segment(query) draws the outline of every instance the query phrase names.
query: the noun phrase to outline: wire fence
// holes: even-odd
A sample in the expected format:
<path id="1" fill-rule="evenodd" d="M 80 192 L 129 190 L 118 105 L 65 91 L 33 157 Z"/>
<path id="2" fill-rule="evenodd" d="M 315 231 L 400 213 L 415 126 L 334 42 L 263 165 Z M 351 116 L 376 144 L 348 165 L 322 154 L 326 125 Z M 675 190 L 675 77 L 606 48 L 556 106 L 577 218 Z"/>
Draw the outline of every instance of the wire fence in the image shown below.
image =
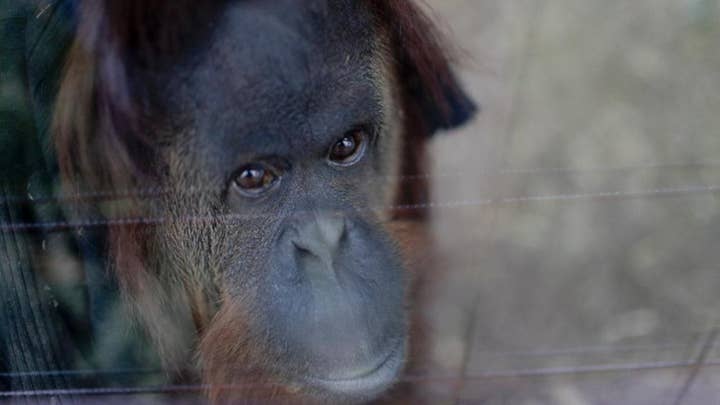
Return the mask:
<path id="1" fill-rule="evenodd" d="M 674 361 L 620 362 L 612 364 L 593 364 L 578 366 L 545 367 L 505 370 L 490 370 L 480 373 L 472 372 L 471 361 L 473 355 L 479 353 L 475 340 L 481 325 L 477 322 L 479 302 L 476 298 L 466 318 L 464 341 L 464 359 L 460 370 L 454 374 L 405 375 L 400 381 L 415 383 L 439 382 L 455 385 L 455 402 L 461 403 L 464 392 L 469 383 L 507 379 L 589 375 L 597 373 L 636 372 L 655 370 L 679 370 L 686 376 L 671 403 L 678 405 L 683 404 L 703 369 L 709 367 L 720 367 L 720 359 L 712 359 L 712 352 L 719 342 L 717 327 L 700 334 L 700 338 L 681 342 L 640 345 L 597 345 L 517 351 L 489 351 L 488 355 L 510 358 L 544 358 L 570 355 L 597 354 L 622 354 L 631 359 L 635 353 L 650 351 L 666 351 L 691 347 L 699 349 L 690 359 Z M 366 208 L 370 210 L 411 210 L 492 207 L 502 208 L 522 205 L 582 202 L 605 202 L 641 198 L 675 198 L 704 195 L 717 196 L 720 186 L 697 183 L 669 187 L 628 190 L 611 190 L 569 193 L 557 193 L 522 195 L 482 199 L 462 199 L 443 201 L 430 201 L 406 205 L 380 205 Z M 703 161 L 691 163 L 655 163 L 610 167 L 566 168 L 531 168 L 487 169 L 392 177 L 388 180 L 409 181 L 450 178 L 476 179 L 499 176 L 572 175 L 605 174 L 621 176 L 632 172 L 653 170 L 720 169 L 720 161 Z M 85 228 L 142 225 L 156 226 L 171 221 L 185 221 L 193 223 L 229 223 L 267 217 L 263 214 L 220 214 L 216 215 L 189 215 L 181 217 L 147 217 L 80 219 L 52 222 L 0 223 L 0 232 L 64 232 Z M 0 198 L 0 206 L 14 204 L 78 204 L 87 202 L 161 198 L 170 194 L 172 190 L 155 187 L 116 191 L 106 190 L 50 195 L 5 195 Z M 534 2 L 532 16 L 525 35 L 524 55 L 521 59 L 505 133 L 501 134 L 501 163 L 507 163 L 507 152 L 517 132 L 517 123 L 523 112 L 519 99 L 531 67 L 529 63 L 538 27 L 544 15 L 543 7 L 549 2 Z M 0 392 L 0 398 L 14 398 L 77 395 L 81 396 L 130 395 L 162 393 L 199 393 L 211 387 L 201 384 L 182 384 L 145 387 L 93 388 Z M 71 376 L 158 373 L 162 371 L 150 369 L 118 369 L 114 370 L 49 370 L 18 373 L 0 373 L 0 377 L 11 378 L 31 376 L 67 375 Z M 189 194 L 221 193 L 220 189 L 198 187 L 183 192 Z M 229 390 L 244 389 L 241 385 L 222 387 Z M 487 232 L 493 232 L 496 225 L 491 223 Z"/>
<path id="2" fill-rule="evenodd" d="M 627 191 L 612 191 L 566 194 L 533 195 L 490 199 L 481 199 L 429 202 L 415 204 L 395 205 L 378 205 L 365 208 L 369 210 L 415 210 L 491 206 L 503 206 L 530 203 L 553 202 L 594 201 L 641 198 L 677 197 L 700 194 L 714 194 L 720 192 L 720 186 L 688 185 L 686 186 Z M 229 223 L 256 218 L 275 217 L 270 214 L 218 214 L 216 215 L 189 215 L 177 217 L 160 217 L 109 218 L 85 220 L 17 223 L 0 223 L 0 232 L 15 232 L 34 231 L 59 232 L 81 228 L 92 228 L 109 226 L 156 225 L 171 221 L 202 223 Z"/>
<path id="3" fill-rule="evenodd" d="M 468 382 L 478 382 L 505 379 L 532 378 L 541 378 L 557 376 L 579 376 L 588 374 L 679 369 L 687 371 L 690 377 L 679 392 L 681 396 L 689 390 L 691 383 L 700 367 L 715 367 L 720 366 L 720 360 L 707 360 L 703 357 L 701 365 L 696 361 L 671 361 L 575 366 L 496 371 L 490 370 L 477 374 L 469 373 L 465 376 L 448 374 L 406 375 L 399 378 L 397 383 L 408 382 L 412 383 L 435 382 L 447 383 Z M 61 389 L 0 392 L 0 398 L 76 395 L 129 395 L 146 393 L 201 392 L 212 386 L 202 384 L 179 384 L 141 387 L 79 388 Z M 91 375 L 113 374 L 120 373 L 124 374 L 141 373 L 161 373 L 161 370 L 150 371 L 146 370 L 69 370 L 22 373 L 2 373 L 0 376 L 11 377 L 23 376 L 30 374 L 37 376 L 56 375 L 66 375 L 73 376 L 79 373 Z M 224 389 L 237 390 L 246 388 L 267 387 L 277 386 L 269 383 L 259 384 L 239 384 L 222 386 Z"/>
<path id="4" fill-rule="evenodd" d="M 438 173 L 422 173 L 409 175 L 391 176 L 382 176 L 388 180 L 394 180 L 404 182 L 422 180 L 441 180 L 447 178 L 477 179 L 501 176 L 534 175 L 576 175 L 624 173 L 652 170 L 664 170 L 673 169 L 677 170 L 720 169 L 720 161 L 704 161 L 700 162 L 666 164 L 660 163 L 651 163 L 610 167 L 563 167 L 529 168 L 481 169 L 470 171 L 449 171 Z M 148 199 L 166 196 L 172 193 L 172 189 L 161 187 L 144 187 L 124 190 L 103 190 L 72 192 L 59 192 L 52 195 L 34 195 L 30 193 L 23 195 L 5 195 L 0 198 L 0 206 L 12 204 L 31 204 L 36 205 L 62 203 L 81 203 L 106 200 L 118 200 L 134 198 L 139 199 Z M 185 195 L 220 194 L 223 188 L 195 187 L 182 190 Z"/>

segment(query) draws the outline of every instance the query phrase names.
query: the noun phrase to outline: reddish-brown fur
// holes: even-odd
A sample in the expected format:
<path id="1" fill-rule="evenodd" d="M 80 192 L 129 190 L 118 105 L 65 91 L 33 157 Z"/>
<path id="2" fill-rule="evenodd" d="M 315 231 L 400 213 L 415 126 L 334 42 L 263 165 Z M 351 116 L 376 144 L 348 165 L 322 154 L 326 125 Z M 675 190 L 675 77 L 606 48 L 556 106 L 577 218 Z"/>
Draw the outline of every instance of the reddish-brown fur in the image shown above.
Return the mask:
<path id="1" fill-rule="evenodd" d="M 216 11 L 215 2 L 132 0 L 109 0 L 104 1 L 85 1 L 77 36 L 70 52 L 58 99 L 55 120 L 55 141 L 62 174 L 73 190 L 84 189 L 116 191 L 137 189 L 153 185 L 154 172 L 144 162 L 152 161 L 152 140 L 144 138 L 138 107 L 143 96 L 130 85 L 130 63 L 149 65 L 162 62 L 172 53 L 180 51 L 181 40 L 190 27 L 197 26 L 198 19 L 209 18 Z M 417 5 L 405 0 L 364 0 L 384 30 L 389 33 L 397 77 L 401 78 L 401 101 L 404 113 L 403 120 L 401 180 L 397 193 L 395 219 L 414 219 L 389 225 L 410 260 L 426 240 L 417 240 L 426 213 L 423 208 L 409 206 L 426 202 L 429 194 L 427 181 L 423 174 L 426 141 L 434 130 L 424 118 L 425 112 L 417 94 L 419 88 L 439 108 L 445 121 L 450 121 L 450 106 L 446 101 L 449 92 L 460 92 L 452 76 L 446 52 L 430 20 Z M 242 303 L 225 303 L 214 316 L 199 304 L 194 305 L 195 323 L 203 333 L 197 349 L 203 354 L 203 379 L 214 386 L 209 395 L 216 400 L 233 398 L 237 395 L 259 399 L 269 395 L 292 394 L 292 389 L 266 378 L 261 372 L 264 355 L 252 345 L 251 336 L 238 342 L 238 332 L 247 329 L 246 319 L 253 316 L 243 311 Z M 145 225 L 135 224 L 108 228 L 113 266 L 124 289 L 130 297 L 141 293 L 151 284 L 146 262 Z M 137 217 L 143 214 L 138 198 L 130 197 L 114 204 L 112 209 L 104 214 L 115 217 Z M 244 364 L 242 370 L 228 367 L 228 358 L 235 364 Z M 137 156 L 137 151 L 143 151 L 145 156 Z M 136 197 L 147 196 L 140 192 Z"/>

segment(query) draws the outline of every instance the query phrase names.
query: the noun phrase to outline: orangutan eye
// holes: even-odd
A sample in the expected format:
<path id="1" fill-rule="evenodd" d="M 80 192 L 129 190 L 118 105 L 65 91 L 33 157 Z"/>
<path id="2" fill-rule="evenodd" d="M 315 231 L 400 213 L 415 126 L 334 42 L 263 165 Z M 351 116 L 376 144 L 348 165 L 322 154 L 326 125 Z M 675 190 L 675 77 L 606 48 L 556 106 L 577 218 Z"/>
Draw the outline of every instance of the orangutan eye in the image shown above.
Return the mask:
<path id="1" fill-rule="evenodd" d="M 366 147 L 368 136 L 364 130 L 358 129 L 350 131 L 332 145 L 328 154 L 328 159 L 331 164 L 342 166 L 350 166 L 358 162 L 363 157 Z"/>
<path id="2" fill-rule="evenodd" d="M 271 168 L 261 163 L 250 163 L 240 169 L 237 175 L 234 179 L 234 184 L 239 191 L 244 195 L 250 197 L 255 197 L 260 195 L 276 184 L 279 178 Z"/>

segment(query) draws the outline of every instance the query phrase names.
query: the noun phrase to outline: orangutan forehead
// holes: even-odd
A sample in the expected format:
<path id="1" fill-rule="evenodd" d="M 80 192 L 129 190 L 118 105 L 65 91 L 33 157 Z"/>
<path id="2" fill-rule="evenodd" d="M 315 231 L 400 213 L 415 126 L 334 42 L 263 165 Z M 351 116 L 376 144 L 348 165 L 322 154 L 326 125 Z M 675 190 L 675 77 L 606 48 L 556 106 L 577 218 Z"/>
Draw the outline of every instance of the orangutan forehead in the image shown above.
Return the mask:
<path id="1" fill-rule="evenodd" d="M 235 2 L 228 4 L 219 17 L 216 28 L 200 60 L 200 69 L 196 72 L 199 80 L 203 80 L 202 74 L 218 76 L 226 80 L 225 85 L 231 85 L 247 92 L 256 91 L 258 86 L 269 86 L 306 93 L 329 81 L 343 81 L 343 87 L 351 87 L 357 83 L 353 78 L 366 78 L 372 66 L 376 47 L 374 41 L 374 29 L 370 15 L 366 10 L 359 11 L 356 2 L 338 1 L 329 5 L 322 1 L 261 1 Z"/>
<path id="2" fill-rule="evenodd" d="M 200 47 L 197 55 L 190 55 L 166 77 L 161 78 L 165 88 L 159 98 L 175 123 L 183 119 L 198 136 L 210 135 L 218 139 L 219 150 L 207 152 L 219 157 L 228 151 L 251 150 L 256 153 L 287 154 L 282 148 L 293 150 L 310 147 L 314 144 L 325 146 L 340 133 L 357 124 L 381 126 L 388 102 L 386 86 L 389 69 L 384 66 L 371 13 L 353 1 L 301 1 L 282 0 L 232 2 L 225 7 L 218 17 L 212 34 Z M 297 145 L 301 139 L 308 145 Z"/>
<path id="3" fill-rule="evenodd" d="M 372 63 L 372 58 L 377 52 L 375 19 L 369 8 L 360 1 L 337 0 L 333 1 L 315 0 L 299 1 L 295 0 L 252 1 L 228 2 L 210 22 L 212 34 L 190 47 L 184 57 L 185 63 L 177 64 L 172 70 L 185 73 L 213 69 L 212 73 L 231 75 L 236 79 L 227 84 L 237 84 L 249 87 L 263 78 L 275 78 L 284 86 L 296 86 L 310 78 L 322 78 L 330 72 L 349 75 L 356 74 L 359 69 L 368 69 Z"/>

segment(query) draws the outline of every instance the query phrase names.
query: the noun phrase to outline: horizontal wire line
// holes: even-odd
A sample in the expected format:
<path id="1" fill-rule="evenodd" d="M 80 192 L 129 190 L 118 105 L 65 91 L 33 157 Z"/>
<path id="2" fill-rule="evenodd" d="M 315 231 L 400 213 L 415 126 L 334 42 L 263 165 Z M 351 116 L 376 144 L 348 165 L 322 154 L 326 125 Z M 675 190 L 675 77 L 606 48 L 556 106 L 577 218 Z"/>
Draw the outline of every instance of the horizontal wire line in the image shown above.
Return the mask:
<path id="1" fill-rule="evenodd" d="M 637 371 L 680 368 L 689 368 L 695 365 L 694 361 L 691 360 L 687 361 L 672 361 L 633 363 L 579 366 L 555 367 L 531 369 L 525 369 L 501 371 L 491 371 L 474 374 L 470 374 L 464 377 L 467 380 L 487 380 L 509 378 L 540 377 L 562 375 L 570 375 L 615 372 Z M 451 381 L 462 379 L 462 377 L 456 377 L 451 375 L 445 376 L 424 376 L 408 376 L 401 379 L 404 381 L 438 381 L 444 379 Z M 713 367 L 720 366 L 720 360 L 716 361 L 708 361 L 703 365 L 706 367 Z"/>
<path id="2" fill-rule="evenodd" d="M 615 353 L 634 354 L 659 351 L 670 349 L 686 348 L 693 345 L 692 343 L 678 344 L 636 345 L 616 347 L 594 346 L 564 349 L 557 349 L 522 351 L 478 352 L 495 357 L 505 357 L 509 358 L 518 357 L 534 357 L 538 358 L 549 357 L 564 357 L 569 355 L 611 354 Z M 63 375 L 72 376 L 126 374 L 146 374 L 163 373 L 162 369 L 153 369 L 139 368 L 137 369 L 91 369 L 69 370 L 47 370 L 16 372 L 0 372 L 0 377 L 18 378 L 19 377 L 35 377 Z M 412 378 L 420 378 L 423 376 L 416 376 Z M 501 372 L 489 373 L 493 375 Z"/>
<path id="3" fill-rule="evenodd" d="M 548 168 L 534 168 L 482 169 L 470 171 L 453 171 L 438 173 L 423 173 L 410 175 L 392 176 L 380 176 L 390 179 L 403 181 L 422 180 L 436 178 L 470 176 L 474 178 L 510 175 L 557 174 L 584 174 L 622 172 L 644 170 L 671 169 L 687 169 L 720 168 L 720 161 L 706 161 L 708 162 L 667 164 L 644 164 L 610 167 L 569 168 L 564 167 Z M 99 199 L 123 199 L 135 197 L 157 197 L 167 194 L 171 190 L 160 187 L 148 187 L 115 191 L 111 190 L 106 190 L 82 192 L 49 196 L 10 195 L 4 196 L 5 202 L 0 202 L 0 205 L 7 202 L 16 203 L 25 203 L 46 204 L 56 202 L 72 202 Z M 203 193 L 219 191 L 215 188 L 191 188 L 188 193 Z"/>
<path id="4" fill-rule="evenodd" d="M 686 343 L 669 343 L 620 346 L 614 347 L 611 345 L 602 345 L 582 347 L 576 347 L 553 349 L 552 348 L 544 349 L 515 350 L 507 351 L 480 350 L 475 353 L 493 357 L 523 357 L 527 358 L 558 357 L 563 357 L 573 355 L 591 355 L 621 353 L 631 355 L 650 352 L 654 352 L 681 349 L 686 349 L 693 346 L 696 342 L 690 342 Z"/>
<path id="5" fill-rule="evenodd" d="M 366 209 L 415 210 L 433 208 L 451 208 L 496 205 L 501 206 L 537 202 L 571 201 L 582 200 L 598 200 L 647 197 L 677 196 L 720 192 L 720 186 L 683 186 L 679 187 L 658 188 L 645 190 L 559 194 L 500 198 L 496 199 L 484 199 L 462 200 L 443 202 L 432 202 L 412 204 L 369 207 Z M 52 232 L 78 228 L 89 228 L 107 226 L 152 225 L 173 221 L 194 222 L 214 222 L 240 220 L 251 218 L 266 218 L 271 214 L 221 214 L 217 215 L 193 216 L 191 215 L 177 218 L 163 217 L 152 217 L 124 218 L 70 221 L 59 221 L 20 223 L 0 223 L 0 232 L 11 232 L 34 231 L 39 230 Z"/>
<path id="6" fill-rule="evenodd" d="M 619 352 L 635 354 L 684 348 L 697 345 L 699 338 L 690 336 L 687 341 L 664 342 L 641 344 L 628 344 L 616 345 L 608 344 L 581 346 L 574 346 L 562 348 L 546 348 L 523 350 L 480 350 L 475 353 L 497 357 L 544 357 L 555 356 L 562 357 L 567 355 L 586 354 L 610 354 Z M 0 377 L 15 377 L 61 375 L 140 374 L 162 373 L 163 369 L 155 368 L 105 368 L 103 369 L 79 369 L 57 370 L 43 370 L 16 372 L 0 372 Z M 711 333 L 715 330 L 711 328 L 710 332 L 698 332 L 697 335 Z"/>
<path id="7" fill-rule="evenodd" d="M 655 362 L 581 366 L 558 367 L 501 371 L 494 371 L 472 374 L 462 377 L 451 375 L 406 375 L 400 378 L 400 382 L 455 382 L 460 380 L 475 381 L 502 379 L 525 378 L 601 373 L 689 368 L 695 365 L 695 361 L 666 361 L 664 362 Z M 0 398 L 75 395 L 120 395 L 181 392 L 198 392 L 214 387 L 206 384 L 185 384 L 183 385 L 171 385 L 144 387 L 88 388 L 12 391 L 0 392 Z M 279 384 L 266 383 L 250 384 L 223 385 L 218 387 L 227 390 L 236 390 L 255 387 L 275 387 Z M 713 367 L 720 366 L 720 360 L 704 362 L 704 367 Z"/>
<path id="8" fill-rule="evenodd" d="M 184 392 L 201 391 L 209 387 L 205 385 L 171 385 L 163 386 L 143 387 L 81 388 L 34 390 L 0 392 L 0 398 L 25 397 L 52 396 L 79 395 L 121 395 L 151 393 L 161 393 Z"/>
<path id="9" fill-rule="evenodd" d="M 129 368 L 125 369 L 80 369 L 58 370 L 42 370 L 34 371 L 12 372 L 0 372 L 0 377 L 12 378 L 25 377 L 61 376 L 76 376 L 99 375 L 142 374 L 147 374 L 162 373 L 162 369 L 140 368 Z"/>

